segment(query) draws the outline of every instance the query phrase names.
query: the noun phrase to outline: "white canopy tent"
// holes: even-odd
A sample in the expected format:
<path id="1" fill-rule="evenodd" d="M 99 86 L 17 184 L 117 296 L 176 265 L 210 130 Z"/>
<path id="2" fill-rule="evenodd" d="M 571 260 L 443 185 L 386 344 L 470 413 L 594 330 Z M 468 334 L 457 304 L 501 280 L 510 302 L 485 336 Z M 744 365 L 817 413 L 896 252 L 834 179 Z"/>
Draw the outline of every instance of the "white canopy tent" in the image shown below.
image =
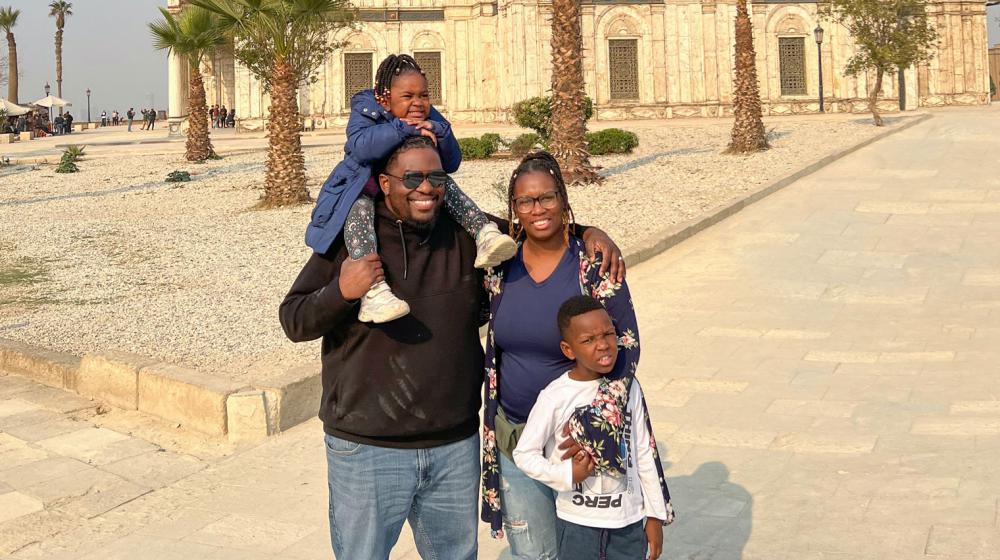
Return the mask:
<path id="1" fill-rule="evenodd" d="M 61 107 L 72 106 L 72 103 L 60 98 L 50 95 L 31 104 L 34 105 L 48 108 L 57 107 Z"/>
<path id="2" fill-rule="evenodd" d="M 20 116 L 28 113 L 32 110 L 30 108 L 21 106 L 10 102 L 5 99 L 0 99 L 0 109 L 8 116 Z"/>
<path id="3" fill-rule="evenodd" d="M 34 105 L 48 108 L 57 107 L 61 107 L 72 106 L 72 103 L 60 98 L 50 95 L 31 104 Z"/>

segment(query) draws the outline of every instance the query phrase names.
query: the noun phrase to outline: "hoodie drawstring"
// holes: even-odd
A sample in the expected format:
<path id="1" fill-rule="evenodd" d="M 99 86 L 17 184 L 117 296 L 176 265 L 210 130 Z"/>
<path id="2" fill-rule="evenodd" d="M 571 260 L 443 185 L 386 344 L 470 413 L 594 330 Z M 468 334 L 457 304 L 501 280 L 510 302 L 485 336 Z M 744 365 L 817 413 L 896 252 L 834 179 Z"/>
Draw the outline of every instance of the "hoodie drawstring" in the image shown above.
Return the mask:
<path id="1" fill-rule="evenodd" d="M 403 252 L 404 266 L 404 279 L 407 279 L 408 273 L 408 258 L 407 253 L 406 240 L 404 234 L 401 220 L 396 220 L 397 227 L 400 235 Z"/>

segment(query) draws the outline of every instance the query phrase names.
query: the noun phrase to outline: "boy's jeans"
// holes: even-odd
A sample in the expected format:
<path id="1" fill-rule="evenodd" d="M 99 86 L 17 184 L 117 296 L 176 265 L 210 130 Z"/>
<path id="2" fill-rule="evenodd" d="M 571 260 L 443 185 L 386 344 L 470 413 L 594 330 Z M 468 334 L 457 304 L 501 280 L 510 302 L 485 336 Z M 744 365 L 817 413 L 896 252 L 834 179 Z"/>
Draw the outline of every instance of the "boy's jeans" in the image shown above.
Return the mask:
<path id="1" fill-rule="evenodd" d="M 330 534 L 335 557 L 344 560 L 386 560 L 397 540 L 404 521 L 409 521 L 420 557 L 424 559 L 473 560 L 477 557 L 478 501 L 480 474 L 478 434 L 458 442 L 428 449 L 393 449 L 355 443 L 326 434 L 325 438 L 328 470 Z"/>
<path id="2" fill-rule="evenodd" d="M 578 560 L 636 560 L 645 558 L 648 548 L 644 527 L 645 520 L 641 520 L 625 527 L 617 529 L 605 529 L 582 526 L 559 519 L 557 522 L 560 553 L 563 558 Z"/>

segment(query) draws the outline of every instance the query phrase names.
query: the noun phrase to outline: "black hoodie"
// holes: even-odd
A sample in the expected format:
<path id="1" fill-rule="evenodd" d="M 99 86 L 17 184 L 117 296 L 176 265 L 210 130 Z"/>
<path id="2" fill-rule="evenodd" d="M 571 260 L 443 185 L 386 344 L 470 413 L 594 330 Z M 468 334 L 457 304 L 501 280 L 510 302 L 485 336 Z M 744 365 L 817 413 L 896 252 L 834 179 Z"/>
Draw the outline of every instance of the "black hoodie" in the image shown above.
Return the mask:
<path id="1" fill-rule="evenodd" d="M 487 300 L 480 271 L 474 269 L 475 241 L 443 211 L 430 233 L 415 230 L 400 223 L 381 200 L 376 203 L 376 234 L 387 281 L 396 296 L 409 303 L 411 314 L 386 324 L 361 323 L 357 320 L 358 304 L 345 301 L 339 289 L 340 266 L 348 255 L 341 235 L 326 254 L 312 254 L 279 308 L 280 320 L 287 337 L 296 342 L 322 338 L 322 397 L 319 415 L 328 434 L 355 442 L 393 448 L 426 448 L 452 443 L 478 433 L 484 358 L 478 329 L 485 321 Z"/>

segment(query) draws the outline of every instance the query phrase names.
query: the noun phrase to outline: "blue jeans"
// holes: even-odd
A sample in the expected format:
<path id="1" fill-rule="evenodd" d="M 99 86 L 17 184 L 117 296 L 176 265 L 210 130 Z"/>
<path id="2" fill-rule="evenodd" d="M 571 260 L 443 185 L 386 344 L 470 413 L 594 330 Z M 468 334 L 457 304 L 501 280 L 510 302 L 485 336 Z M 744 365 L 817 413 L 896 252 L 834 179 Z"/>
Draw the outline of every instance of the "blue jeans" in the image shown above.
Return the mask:
<path id="1" fill-rule="evenodd" d="M 330 534 L 335 557 L 344 560 L 386 560 L 399 535 L 404 521 L 408 521 L 412 529 L 418 552 L 423 559 L 464 560 L 477 558 L 478 498 L 480 479 L 479 434 L 458 442 L 428 449 L 394 449 L 361 444 L 325 435 L 328 469 Z"/>
<path id="2" fill-rule="evenodd" d="M 555 503 L 556 492 L 547 486 L 529 477 L 517 468 L 516 464 L 502 453 L 499 453 L 501 478 L 500 485 L 501 509 L 503 516 L 504 530 L 508 540 L 512 557 L 516 560 L 556 560 L 559 556 L 556 525 Z"/>
<path id="3" fill-rule="evenodd" d="M 648 549 L 643 520 L 618 529 L 604 529 L 583 526 L 559 519 L 558 524 L 558 537 L 560 550 L 564 557 L 576 560 L 645 560 Z"/>

